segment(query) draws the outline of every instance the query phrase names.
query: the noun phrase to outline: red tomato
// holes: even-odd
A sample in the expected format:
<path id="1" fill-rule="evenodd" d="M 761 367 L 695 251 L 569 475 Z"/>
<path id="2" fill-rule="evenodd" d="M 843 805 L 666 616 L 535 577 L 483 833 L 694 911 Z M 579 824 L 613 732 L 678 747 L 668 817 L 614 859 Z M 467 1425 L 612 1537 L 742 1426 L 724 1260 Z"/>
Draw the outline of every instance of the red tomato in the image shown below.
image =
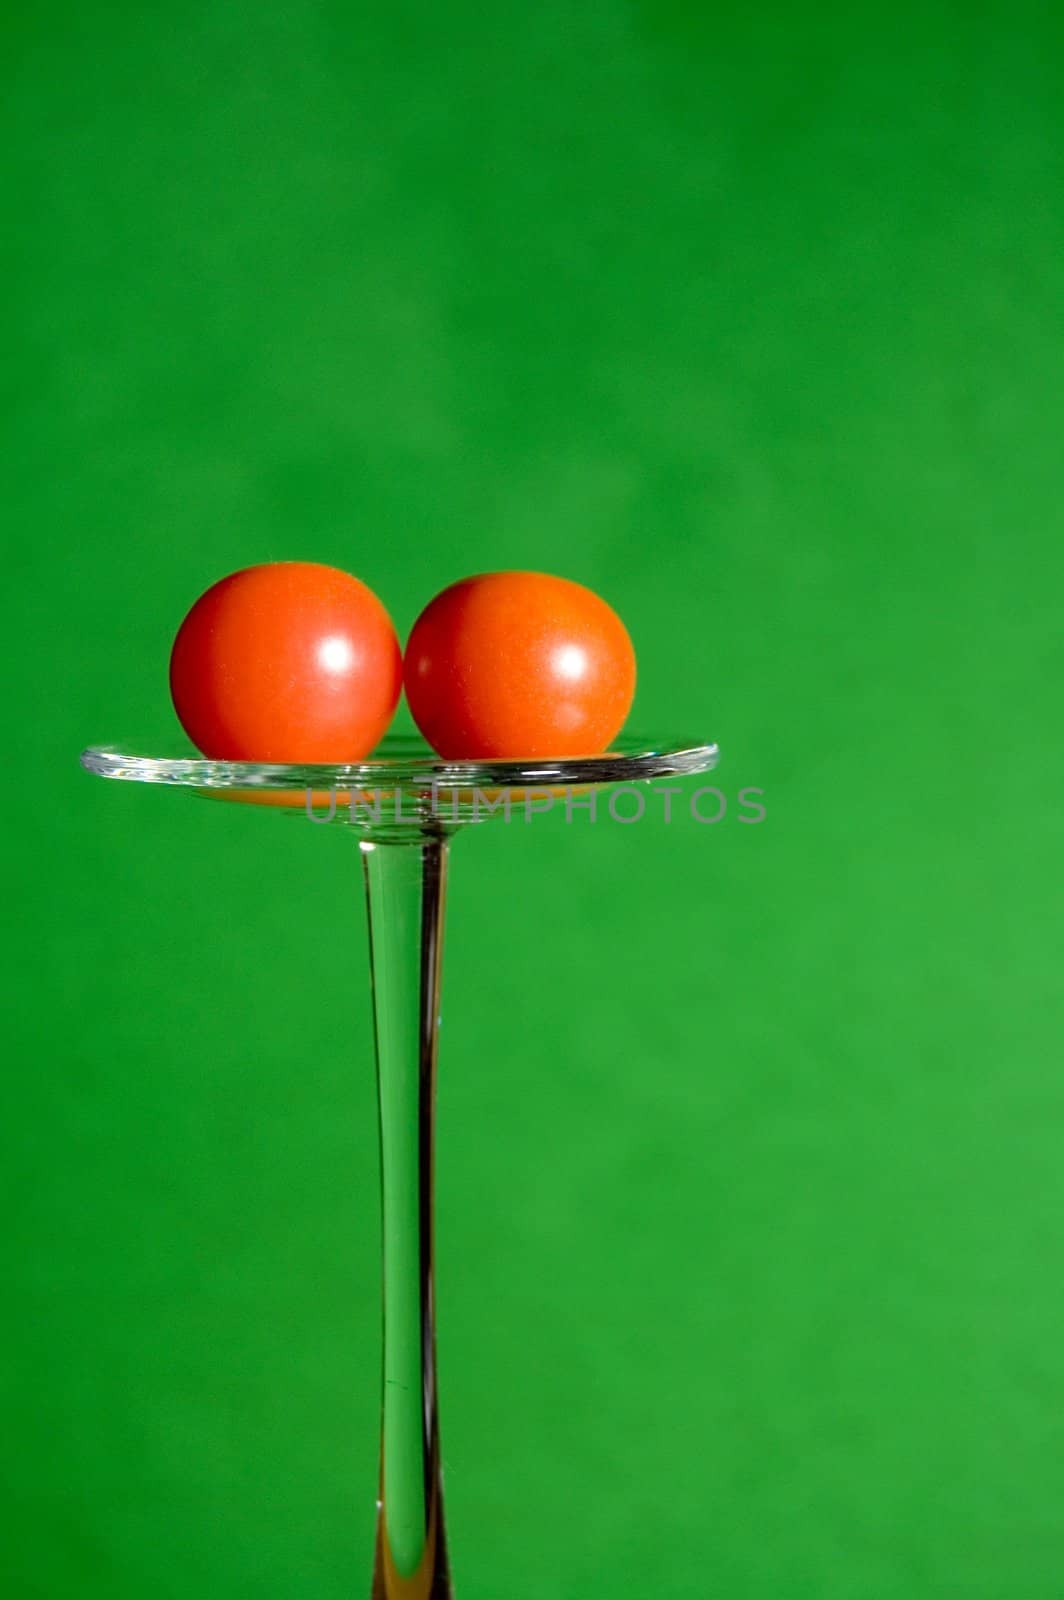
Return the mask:
<path id="1" fill-rule="evenodd" d="M 411 712 L 424 737 L 444 758 L 496 759 L 587 755 L 602 752 L 622 727 L 634 694 L 636 672 L 634 650 L 624 625 L 607 603 L 586 587 L 566 579 L 531 572 L 502 572 L 468 578 L 445 589 L 428 604 L 414 625 L 405 653 L 404 684 Z"/>
<path id="2" fill-rule="evenodd" d="M 306 562 L 282 562 L 246 568 L 218 581 L 199 598 L 180 626 L 171 655 L 170 682 L 175 710 L 189 738 L 207 756 L 222 759 L 300 763 L 340 763 L 364 757 L 383 735 L 394 713 L 401 686 L 401 655 L 395 631 L 386 610 L 370 589 L 351 575 L 327 566 Z"/>

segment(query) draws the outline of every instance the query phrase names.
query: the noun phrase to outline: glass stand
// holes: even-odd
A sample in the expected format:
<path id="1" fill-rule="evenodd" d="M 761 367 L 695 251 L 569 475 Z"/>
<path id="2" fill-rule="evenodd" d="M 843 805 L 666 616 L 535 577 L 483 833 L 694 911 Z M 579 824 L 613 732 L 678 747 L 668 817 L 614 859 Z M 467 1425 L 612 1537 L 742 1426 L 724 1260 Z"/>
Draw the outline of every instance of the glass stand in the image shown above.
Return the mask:
<path id="1" fill-rule="evenodd" d="M 368 914 L 379 1106 L 382 1212 L 383 1346 L 380 1469 L 372 1600 L 452 1600 L 445 1529 L 437 1404 L 434 1284 L 434 1109 L 445 895 L 450 841 L 458 831 L 495 818 L 524 820 L 579 791 L 705 772 L 717 764 L 717 746 L 689 741 L 648 742 L 629 738 L 603 756 L 552 761 L 471 763 L 441 762 L 423 745 L 388 739 L 371 761 L 332 767 L 305 767 L 212 761 L 195 756 L 147 757 L 108 747 L 92 747 L 82 755 L 82 766 L 101 777 L 181 786 L 212 798 L 276 807 L 317 824 L 342 825 L 356 830 L 362 855 Z"/>
<path id="2" fill-rule="evenodd" d="M 361 841 L 369 920 L 380 1122 L 383 1265 L 383 1358 L 380 1481 L 373 1587 L 374 1600 L 403 1596 L 445 1600 L 450 1594 L 440 1468 L 435 1348 L 433 1195 L 434 1111 L 444 903 L 449 842 L 445 836 L 428 832 L 410 842 Z"/>

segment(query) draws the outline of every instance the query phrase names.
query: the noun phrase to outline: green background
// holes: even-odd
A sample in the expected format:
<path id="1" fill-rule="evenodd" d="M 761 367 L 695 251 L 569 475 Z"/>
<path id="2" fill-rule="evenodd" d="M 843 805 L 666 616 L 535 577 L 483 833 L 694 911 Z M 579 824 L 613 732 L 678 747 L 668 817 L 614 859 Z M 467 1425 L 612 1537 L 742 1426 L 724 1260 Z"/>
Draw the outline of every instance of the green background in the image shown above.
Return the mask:
<path id="1" fill-rule="evenodd" d="M 3 1136 L 4 1286 L 0 1588 L 12 1597 L 323 1600 L 366 1593 L 373 1532 L 379 1349 L 376 1130 L 363 907 L 355 845 L 347 834 L 84 776 L 76 755 L 94 739 L 163 749 L 177 734 L 165 687 L 169 639 L 196 593 L 236 566 L 287 556 L 337 563 L 378 589 L 404 635 L 425 600 L 459 574 L 514 565 L 564 573 L 602 590 L 629 623 L 642 663 L 633 727 L 718 738 L 722 789 L 764 788 L 765 823 L 494 826 L 455 844 L 441 1057 L 439 1195 L 442 1424 L 453 1555 L 461 1600 L 722 1596 L 722 1600 L 1057 1599 L 1064 1588 L 1064 1101 L 1060 956 L 1064 29 L 1047 3 L 731 8 L 614 0 L 515 7 L 197 1 L 181 6 L 20 6 L 4 28 L 6 571 L 8 950 Z"/>

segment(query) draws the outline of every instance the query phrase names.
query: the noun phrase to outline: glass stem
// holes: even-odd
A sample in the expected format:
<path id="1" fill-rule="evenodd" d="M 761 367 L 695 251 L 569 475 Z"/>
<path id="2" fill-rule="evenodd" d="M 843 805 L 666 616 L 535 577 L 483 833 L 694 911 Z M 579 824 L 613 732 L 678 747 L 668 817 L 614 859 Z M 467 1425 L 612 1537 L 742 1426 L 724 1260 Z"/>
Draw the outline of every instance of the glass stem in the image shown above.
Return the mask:
<path id="1" fill-rule="evenodd" d="M 444 1525 L 438 1434 L 433 1272 L 434 1103 L 443 920 L 448 841 L 428 831 L 407 839 L 361 843 L 368 907 L 380 1118 L 383 1267 L 383 1371 L 380 1479 L 372 1600 L 452 1600 Z"/>

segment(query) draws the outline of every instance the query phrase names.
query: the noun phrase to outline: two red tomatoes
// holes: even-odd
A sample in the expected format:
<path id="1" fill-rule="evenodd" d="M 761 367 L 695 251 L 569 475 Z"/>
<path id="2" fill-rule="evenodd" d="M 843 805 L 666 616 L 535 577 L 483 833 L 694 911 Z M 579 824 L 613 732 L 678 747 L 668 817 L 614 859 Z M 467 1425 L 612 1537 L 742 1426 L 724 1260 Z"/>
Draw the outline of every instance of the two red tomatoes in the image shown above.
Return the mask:
<path id="1" fill-rule="evenodd" d="M 443 590 L 424 609 L 412 629 L 404 660 L 390 616 L 374 593 L 356 578 L 329 566 L 284 561 L 245 569 L 216 582 L 194 605 L 179 629 L 171 656 L 170 681 L 175 708 L 187 735 L 204 754 L 220 759 L 294 763 L 339 763 L 358 760 L 374 748 L 390 724 L 403 686 L 414 719 L 430 746 L 447 759 L 511 759 L 587 755 L 605 750 L 625 722 L 635 689 L 635 656 L 628 632 L 614 611 L 591 590 L 565 579 L 529 572 L 502 572 L 467 578 Z"/>

